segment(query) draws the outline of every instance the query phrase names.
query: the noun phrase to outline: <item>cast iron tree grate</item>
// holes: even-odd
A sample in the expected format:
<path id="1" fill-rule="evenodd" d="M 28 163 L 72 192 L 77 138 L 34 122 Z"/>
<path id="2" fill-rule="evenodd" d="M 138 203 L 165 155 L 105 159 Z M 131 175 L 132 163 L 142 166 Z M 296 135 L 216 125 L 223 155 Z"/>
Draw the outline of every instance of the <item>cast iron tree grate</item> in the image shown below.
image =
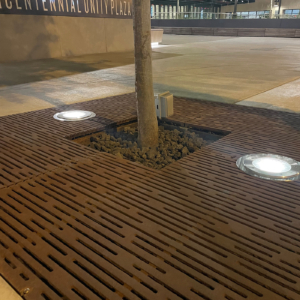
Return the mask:
<path id="1" fill-rule="evenodd" d="M 60 128 L 52 117 L 53 109 L 27 114 L 0 118 L 1 137 L 10 143 L 3 143 L 1 174 L 11 174 L 19 176 L 14 180 L 2 182 L 0 193 L 0 275 L 25 299 L 33 300 L 48 299 L 190 299 L 220 300 L 263 299 L 269 300 L 298 299 L 300 295 L 299 236 L 299 182 L 283 183 L 263 181 L 246 175 L 238 170 L 235 165 L 237 157 L 249 151 L 258 152 L 267 146 L 269 151 L 293 157 L 299 160 L 299 142 L 296 138 L 300 124 L 298 115 L 181 99 L 175 99 L 175 114 L 172 118 L 176 121 L 203 127 L 223 129 L 232 133 L 212 144 L 159 171 L 116 158 L 112 155 L 98 152 L 66 140 L 65 135 L 75 135 L 79 132 L 99 131 L 99 124 L 81 123 L 80 130 L 64 125 Z M 114 101 L 130 111 L 134 109 L 134 95 L 126 95 L 106 100 L 105 109 L 102 100 L 78 104 L 71 108 L 90 110 L 91 104 L 98 116 L 110 114 L 111 124 L 122 121 L 120 117 L 113 114 Z M 49 117 L 48 126 L 33 126 L 38 119 Z M 25 121 L 27 116 L 31 118 L 28 125 Z M 52 124 L 57 133 L 51 132 Z M 15 140 L 17 147 L 9 142 Z"/>

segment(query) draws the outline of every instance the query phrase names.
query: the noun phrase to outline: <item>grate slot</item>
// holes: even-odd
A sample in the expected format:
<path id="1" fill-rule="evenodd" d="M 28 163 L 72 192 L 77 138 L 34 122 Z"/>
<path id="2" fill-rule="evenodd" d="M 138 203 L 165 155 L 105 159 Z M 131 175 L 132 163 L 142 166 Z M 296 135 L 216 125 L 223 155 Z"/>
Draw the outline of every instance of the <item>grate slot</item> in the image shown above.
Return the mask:
<path id="1" fill-rule="evenodd" d="M 59 247 L 46 238 L 44 237 L 42 237 L 43 240 L 55 249 L 60 253 L 65 256 L 68 254 Z"/>
<path id="2" fill-rule="evenodd" d="M 6 258 L 4 258 L 4 260 L 12 269 L 16 269 L 17 268 L 11 261 Z"/>
<path id="3" fill-rule="evenodd" d="M 20 273 L 21 278 L 22 278 L 26 281 L 30 280 L 29 279 L 24 273 Z"/>
<path id="4" fill-rule="evenodd" d="M 192 289 L 190 290 L 201 298 L 205 300 L 212 300 L 212 299 L 204 295 L 200 292 L 195 290 L 196 289 Z"/>
<path id="5" fill-rule="evenodd" d="M 141 272 L 143 272 L 145 274 L 154 281 L 161 285 L 168 290 L 174 294 L 178 297 L 184 300 L 189 300 L 188 298 L 178 292 L 161 281 L 154 276 L 148 273 L 144 270 L 138 267 L 139 266 L 134 266 L 134 268 Z"/>
<path id="6" fill-rule="evenodd" d="M 49 255 L 48 257 L 59 266 L 63 269 L 69 274 L 73 277 L 84 286 L 87 288 L 93 293 L 99 297 L 100 299 L 105 300 L 106 300 L 106 297 L 103 295 L 93 287 L 84 280 L 81 278 L 80 278 L 73 272 L 67 268 L 60 262 L 55 258 L 53 256 Z"/>
<path id="7" fill-rule="evenodd" d="M 29 265 L 29 263 L 24 260 L 18 255 L 15 253 L 12 254 L 27 268 L 35 275 L 45 284 L 56 294 L 60 297 L 64 299 L 68 300 L 70 299 L 65 296 L 59 291 L 45 278 L 42 275 Z"/>
<path id="8" fill-rule="evenodd" d="M 142 246 L 135 242 L 133 242 L 133 244 L 154 256 L 159 258 L 165 262 L 167 264 L 172 266 L 176 269 L 179 270 L 188 276 L 192 278 L 207 287 L 212 290 L 214 290 L 214 287 L 197 278 L 189 273 L 183 270 L 175 264 L 164 258 L 160 256 L 148 249 Z M 231 287 L 222 281 L 213 276 L 212 276 L 196 267 L 181 259 L 171 256 L 177 259 L 176 260 L 180 262 L 184 265 L 189 267 L 197 271 L 198 273 L 203 275 L 222 285 L 230 290 L 234 291 L 236 293 L 244 298 L 248 297 L 243 293 Z"/>
<path id="9" fill-rule="evenodd" d="M 24 246 L 23 250 L 34 259 L 47 270 L 50 272 L 54 271 L 53 270 L 53 269 L 40 259 L 34 254 L 26 248 Z"/>
<path id="10" fill-rule="evenodd" d="M 85 300 L 89 300 L 89 298 L 88 298 L 79 291 L 78 289 L 72 288 L 71 290 L 82 299 Z"/>

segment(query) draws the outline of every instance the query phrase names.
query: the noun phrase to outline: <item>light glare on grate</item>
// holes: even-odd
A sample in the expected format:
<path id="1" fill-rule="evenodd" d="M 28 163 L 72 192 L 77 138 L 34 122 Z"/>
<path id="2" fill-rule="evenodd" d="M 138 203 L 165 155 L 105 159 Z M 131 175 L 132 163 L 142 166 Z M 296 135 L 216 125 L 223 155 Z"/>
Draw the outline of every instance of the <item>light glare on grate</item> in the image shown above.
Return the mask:
<path id="1" fill-rule="evenodd" d="M 236 163 L 239 168 L 246 173 L 253 176 L 269 180 L 286 181 L 296 180 L 300 178 L 300 163 L 288 157 L 270 154 L 249 154 L 251 155 L 246 155 L 238 159 Z"/>
<path id="2" fill-rule="evenodd" d="M 56 120 L 65 121 L 76 121 L 85 120 L 96 116 L 96 114 L 92 112 L 88 111 L 76 110 L 70 110 L 72 111 L 68 111 L 60 112 L 54 115 L 54 117 Z"/>

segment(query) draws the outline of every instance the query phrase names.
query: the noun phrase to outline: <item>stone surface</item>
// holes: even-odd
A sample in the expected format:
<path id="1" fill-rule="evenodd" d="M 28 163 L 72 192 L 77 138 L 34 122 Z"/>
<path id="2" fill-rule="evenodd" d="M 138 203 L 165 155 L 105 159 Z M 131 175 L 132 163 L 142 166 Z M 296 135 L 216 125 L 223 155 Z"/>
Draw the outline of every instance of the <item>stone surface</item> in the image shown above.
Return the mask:
<path id="1" fill-rule="evenodd" d="M 80 19 L 72 17 L 52 17 L 54 21 L 53 22 L 57 29 L 58 36 L 57 37 L 59 41 L 61 48 L 61 54 L 58 56 L 66 57 L 82 55 L 86 54 L 103 53 L 107 52 L 107 43 L 103 41 L 105 41 L 106 34 L 106 30 L 105 26 L 106 20 L 103 18 L 80 18 Z M 97 30 L 91 30 L 91 28 L 94 28 L 97 27 Z M 44 16 L 40 16 L 40 18 L 42 21 Z"/>
<path id="2" fill-rule="evenodd" d="M 163 34 L 164 30 L 162 29 L 151 29 L 151 43 L 161 43 L 163 38 Z"/>
<path id="3" fill-rule="evenodd" d="M 240 105 L 251 106 L 271 109 L 276 110 L 280 110 L 300 113 L 300 79 L 299 79 L 283 85 L 260 94 L 249 98 L 245 100 L 238 103 Z"/>
<path id="4" fill-rule="evenodd" d="M 62 16 L 12 15 L 2 15 L 0 19 L 0 28 L 6 28 L 1 33 L 0 54 L 1 52 L 0 62 L 23 61 L 48 58 L 57 58 L 69 56 L 108 52 L 116 52 L 133 50 L 133 27 L 131 19 L 91 18 L 78 18 Z"/>
<path id="5" fill-rule="evenodd" d="M 99 151 L 114 154 L 119 158 L 123 158 L 140 163 L 148 167 L 156 169 L 160 169 L 179 159 L 183 158 L 199 149 L 207 144 L 200 136 L 187 130 L 166 130 L 163 126 L 159 126 L 159 145 L 155 148 L 146 148 L 140 149 L 137 144 L 138 132 L 137 128 L 125 127 L 120 131 L 117 130 L 100 133 L 97 137 L 93 136 L 90 139 L 90 143 L 88 146 Z"/>

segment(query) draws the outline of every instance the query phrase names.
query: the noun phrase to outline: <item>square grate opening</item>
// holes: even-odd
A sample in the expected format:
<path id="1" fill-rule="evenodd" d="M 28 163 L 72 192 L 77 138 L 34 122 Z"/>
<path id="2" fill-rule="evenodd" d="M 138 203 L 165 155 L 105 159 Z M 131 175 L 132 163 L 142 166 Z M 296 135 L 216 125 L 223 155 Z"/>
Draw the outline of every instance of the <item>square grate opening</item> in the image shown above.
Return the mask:
<path id="1" fill-rule="evenodd" d="M 161 169 L 191 154 L 229 134 L 229 132 L 196 126 L 191 124 L 182 123 L 165 119 L 159 121 L 159 144 L 155 149 L 145 148 L 139 148 L 138 143 L 138 124 L 136 119 L 122 124 L 117 124 L 106 127 L 104 130 L 82 136 L 80 134 L 72 138 L 77 143 L 81 144 L 99 151 L 109 153 L 115 155 L 119 158 L 126 159 L 131 161 L 140 163 L 148 167 L 156 169 Z"/>

